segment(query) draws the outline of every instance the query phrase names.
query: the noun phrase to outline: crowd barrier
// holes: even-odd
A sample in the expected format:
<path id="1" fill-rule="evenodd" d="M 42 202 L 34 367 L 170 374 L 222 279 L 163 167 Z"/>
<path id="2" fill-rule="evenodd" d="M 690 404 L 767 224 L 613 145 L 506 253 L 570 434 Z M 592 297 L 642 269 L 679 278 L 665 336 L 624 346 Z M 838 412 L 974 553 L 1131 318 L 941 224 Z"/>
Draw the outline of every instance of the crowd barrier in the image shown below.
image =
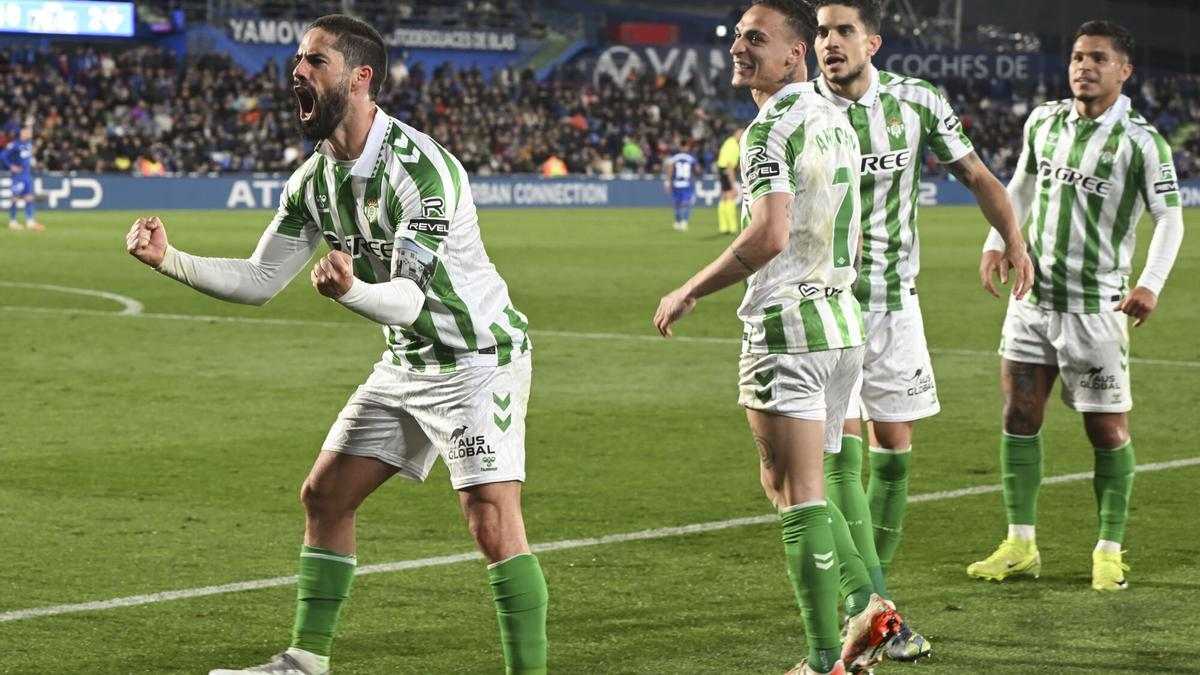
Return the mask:
<path id="1" fill-rule="evenodd" d="M 244 176 L 143 178 L 111 175 L 84 175 L 62 176 L 43 175 L 35 178 L 35 189 L 39 196 L 39 208 L 77 210 L 249 209 L 268 209 L 277 207 L 286 176 Z M 471 177 L 470 184 L 475 202 L 480 208 L 571 207 L 666 207 L 670 203 L 661 180 L 654 178 L 635 178 L 603 179 L 589 177 L 545 179 L 534 176 L 479 177 Z M 922 206 L 973 204 L 975 200 L 964 186 L 952 179 L 921 182 L 919 200 Z M 696 207 L 715 207 L 721 190 L 716 177 L 706 177 L 697 183 Z M 1200 208 L 1200 179 L 1180 183 L 1184 206 Z M 0 209 L 7 210 L 11 197 L 9 176 L 0 176 Z"/>

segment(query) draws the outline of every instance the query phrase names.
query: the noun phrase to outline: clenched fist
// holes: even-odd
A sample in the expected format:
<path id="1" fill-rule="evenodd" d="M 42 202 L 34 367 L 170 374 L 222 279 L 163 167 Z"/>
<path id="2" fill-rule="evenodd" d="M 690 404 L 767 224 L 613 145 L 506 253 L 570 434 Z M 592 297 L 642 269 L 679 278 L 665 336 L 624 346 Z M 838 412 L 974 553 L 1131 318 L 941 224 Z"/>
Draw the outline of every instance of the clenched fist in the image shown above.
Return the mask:
<path id="1" fill-rule="evenodd" d="M 156 268 L 161 265 L 168 246 L 168 242 L 165 227 L 159 217 L 148 217 L 137 219 L 127 234 L 126 241 L 127 252 L 140 261 L 147 265 Z"/>
<path id="2" fill-rule="evenodd" d="M 311 273 L 311 280 L 314 287 L 321 294 L 332 299 L 338 299 L 349 290 L 354 281 L 352 260 L 350 256 L 343 251 L 331 251 L 314 266 Z"/>

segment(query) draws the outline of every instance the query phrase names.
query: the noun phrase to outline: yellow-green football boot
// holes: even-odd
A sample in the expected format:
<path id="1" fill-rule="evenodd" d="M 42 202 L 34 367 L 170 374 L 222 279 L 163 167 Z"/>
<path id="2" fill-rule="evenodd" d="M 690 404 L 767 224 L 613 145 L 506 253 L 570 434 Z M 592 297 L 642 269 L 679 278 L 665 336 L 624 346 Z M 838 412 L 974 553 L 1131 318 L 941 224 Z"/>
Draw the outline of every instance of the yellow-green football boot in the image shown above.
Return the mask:
<path id="1" fill-rule="evenodd" d="M 1122 561 L 1122 552 L 1110 552 L 1093 550 L 1092 588 L 1099 591 L 1117 591 L 1124 590 L 1129 586 L 1124 573 L 1131 568 Z"/>
<path id="2" fill-rule="evenodd" d="M 1035 542 L 1009 538 L 1002 542 L 994 553 L 985 559 L 968 565 L 967 572 L 969 576 L 988 580 L 999 581 L 1016 576 L 1030 576 L 1037 579 L 1040 575 L 1041 561 Z"/>

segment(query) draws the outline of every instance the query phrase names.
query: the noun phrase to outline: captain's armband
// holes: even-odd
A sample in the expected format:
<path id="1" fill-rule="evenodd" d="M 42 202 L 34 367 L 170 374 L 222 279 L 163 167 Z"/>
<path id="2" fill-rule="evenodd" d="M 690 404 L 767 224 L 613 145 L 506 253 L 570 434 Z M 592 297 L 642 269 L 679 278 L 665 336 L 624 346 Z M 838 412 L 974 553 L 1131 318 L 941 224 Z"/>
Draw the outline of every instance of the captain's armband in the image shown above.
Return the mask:
<path id="1" fill-rule="evenodd" d="M 438 261 L 435 254 L 411 239 L 405 238 L 399 238 L 397 248 L 394 253 L 395 259 L 395 278 L 405 278 L 411 280 L 423 291 L 427 291 L 432 278 Z"/>

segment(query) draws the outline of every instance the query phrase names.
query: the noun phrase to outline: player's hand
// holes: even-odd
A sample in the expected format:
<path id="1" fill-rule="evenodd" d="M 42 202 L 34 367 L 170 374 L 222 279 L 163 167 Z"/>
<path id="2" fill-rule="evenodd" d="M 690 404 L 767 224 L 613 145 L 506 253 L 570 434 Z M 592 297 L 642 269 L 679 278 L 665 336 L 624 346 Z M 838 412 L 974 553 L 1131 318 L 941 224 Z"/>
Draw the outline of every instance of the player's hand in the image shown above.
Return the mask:
<path id="1" fill-rule="evenodd" d="M 341 251 L 334 250 L 330 252 L 313 267 L 311 274 L 311 280 L 314 287 L 319 293 L 332 299 L 338 299 L 349 290 L 354 281 L 352 260 L 349 255 Z"/>
<path id="2" fill-rule="evenodd" d="M 995 284 L 995 278 L 999 278 L 1001 284 L 1006 284 L 1008 280 L 1008 274 L 1011 262 L 1005 257 L 1005 252 L 989 250 L 985 250 L 981 257 L 979 271 L 980 280 L 984 289 L 997 298 L 1002 297 Z"/>
<path id="3" fill-rule="evenodd" d="M 653 320 L 655 327 L 663 337 L 672 337 L 671 325 L 690 312 L 695 307 L 697 300 L 689 295 L 683 288 L 676 290 L 662 298 Z"/>
<path id="4" fill-rule="evenodd" d="M 126 244 L 127 252 L 140 261 L 149 266 L 156 268 L 161 265 L 168 246 L 167 236 L 164 224 L 158 217 L 144 217 L 136 220 L 126 236 Z"/>
<path id="5" fill-rule="evenodd" d="M 1025 243 L 1022 239 L 1017 244 L 1007 246 L 1004 256 L 1006 264 L 1015 274 L 1012 287 L 1012 296 L 1017 299 L 1022 299 L 1031 288 L 1034 280 L 1034 270 L 1033 263 L 1028 253 Z M 1003 273 L 1001 281 L 1005 281 Z"/>
<path id="6" fill-rule="evenodd" d="M 1155 293 L 1144 287 L 1139 286 L 1130 291 L 1115 307 L 1115 311 L 1121 311 L 1134 319 L 1134 327 L 1138 327 L 1146 321 L 1157 306 L 1157 297 Z"/>

